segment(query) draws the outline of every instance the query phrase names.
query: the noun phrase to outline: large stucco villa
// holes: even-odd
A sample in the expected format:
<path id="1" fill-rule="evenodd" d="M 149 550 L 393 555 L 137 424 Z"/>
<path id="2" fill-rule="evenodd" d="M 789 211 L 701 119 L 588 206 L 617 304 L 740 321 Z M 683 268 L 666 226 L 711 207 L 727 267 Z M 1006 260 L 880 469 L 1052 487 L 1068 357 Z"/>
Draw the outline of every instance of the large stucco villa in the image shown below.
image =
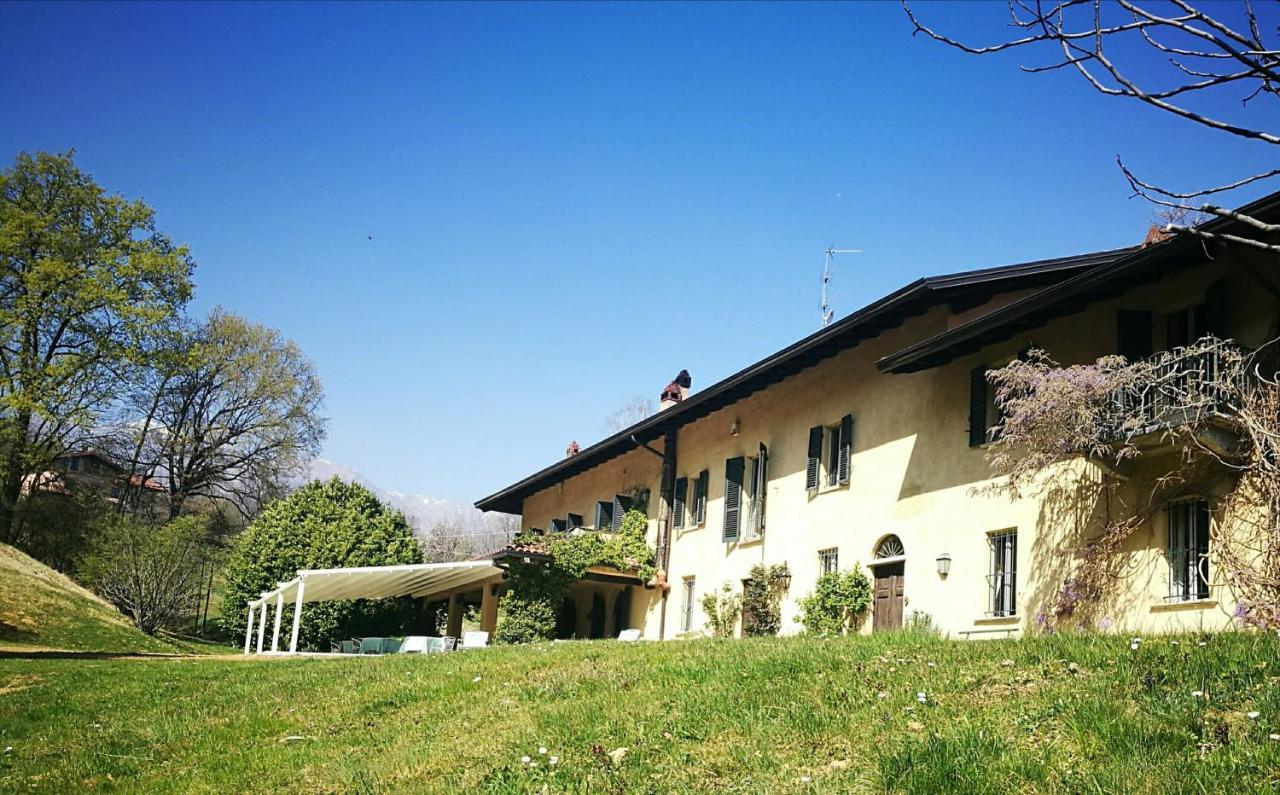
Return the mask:
<path id="1" fill-rule="evenodd" d="M 799 632 L 797 601 L 824 571 L 863 566 L 874 583 L 873 607 L 863 632 L 897 628 L 919 612 L 952 636 L 991 637 L 1032 631 L 1038 612 L 1063 586 L 1083 540 L 1036 494 L 1013 498 L 980 490 L 993 479 L 985 451 L 995 409 L 986 373 L 1034 344 L 1063 364 L 1086 363 L 1116 352 L 1132 359 L 1176 349 L 1208 333 L 1249 349 L 1277 336 L 1280 329 L 1280 268 L 1272 251 L 1182 236 L 1149 235 L 1146 243 L 1126 248 L 919 279 L 705 389 L 691 391 L 685 372 L 663 392 L 659 412 L 476 502 L 479 509 L 520 514 L 526 535 L 488 560 L 422 574 L 406 572 L 400 583 L 366 595 L 404 594 L 447 605 L 447 632 L 458 634 L 465 604 L 480 605 L 483 629 L 493 629 L 505 586 L 502 566 L 545 553 L 536 534 L 613 531 L 636 493 L 647 493 L 648 540 L 657 551 L 658 577 L 644 583 L 633 572 L 591 569 L 562 606 L 556 634 L 565 637 L 615 637 L 623 629 L 639 629 L 645 639 L 672 639 L 706 630 L 699 597 L 727 582 L 739 589 L 754 564 L 788 563 L 791 577 L 782 605 L 782 633 Z M 1125 541 L 1123 574 L 1105 606 L 1106 626 L 1136 631 L 1214 630 L 1232 625 L 1237 598 L 1210 562 L 1217 521 L 1212 487 L 1166 505 Z M 1274 224 L 1280 214 L 1280 193 L 1240 209 Z M 1257 235 L 1238 222 L 1219 219 L 1200 227 L 1216 234 Z M 286 583 L 261 604 L 303 596 Z M 1178 466 L 1155 455 L 1150 466 Z"/>

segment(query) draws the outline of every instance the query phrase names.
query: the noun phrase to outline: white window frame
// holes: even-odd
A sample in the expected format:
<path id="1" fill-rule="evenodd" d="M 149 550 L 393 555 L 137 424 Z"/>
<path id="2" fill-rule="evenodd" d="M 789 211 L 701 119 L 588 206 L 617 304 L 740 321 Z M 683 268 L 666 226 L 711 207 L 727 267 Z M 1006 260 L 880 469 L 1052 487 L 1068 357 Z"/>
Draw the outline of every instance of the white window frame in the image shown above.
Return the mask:
<path id="1" fill-rule="evenodd" d="M 695 601 L 696 576 L 685 576 L 682 581 L 681 628 L 681 632 L 692 632 Z"/>
<path id="2" fill-rule="evenodd" d="M 988 552 L 988 616 L 1000 618 L 1017 616 L 1017 528 L 1007 528 L 987 534 Z"/>
<path id="3" fill-rule="evenodd" d="M 838 546 L 818 550 L 819 566 L 819 576 L 831 573 L 836 573 L 839 571 Z"/>

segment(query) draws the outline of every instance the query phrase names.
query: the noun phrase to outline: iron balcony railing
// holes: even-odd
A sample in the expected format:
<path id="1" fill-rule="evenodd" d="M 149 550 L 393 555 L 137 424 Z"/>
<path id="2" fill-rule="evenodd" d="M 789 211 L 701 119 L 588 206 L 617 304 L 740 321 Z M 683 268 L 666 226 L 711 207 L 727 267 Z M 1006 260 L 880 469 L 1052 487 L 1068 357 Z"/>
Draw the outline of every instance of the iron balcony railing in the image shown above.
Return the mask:
<path id="1" fill-rule="evenodd" d="M 1149 359 L 1150 373 L 1142 382 L 1119 390 L 1115 396 L 1120 426 L 1115 429 L 1116 438 L 1130 438 L 1227 414 L 1241 385 L 1237 382 L 1241 368 L 1231 364 L 1230 360 L 1238 349 L 1229 341 L 1214 339 L 1190 347 L 1176 348 Z"/>

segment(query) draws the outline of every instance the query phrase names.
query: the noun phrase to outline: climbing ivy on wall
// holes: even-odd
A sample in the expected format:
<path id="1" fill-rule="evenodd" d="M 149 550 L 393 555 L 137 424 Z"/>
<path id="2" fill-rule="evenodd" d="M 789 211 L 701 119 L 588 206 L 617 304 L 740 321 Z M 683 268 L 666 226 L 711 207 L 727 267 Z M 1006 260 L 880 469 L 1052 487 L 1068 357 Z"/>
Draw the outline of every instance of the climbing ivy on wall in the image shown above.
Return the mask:
<path id="1" fill-rule="evenodd" d="M 655 552 L 646 541 L 648 522 L 646 513 L 632 508 L 624 515 L 619 532 L 613 534 L 581 531 L 565 535 L 517 539 L 517 542 L 537 540 L 545 545 L 551 559 L 532 558 L 527 562 L 515 562 L 508 568 L 507 593 L 500 605 L 495 643 L 521 643 L 554 637 L 558 606 L 576 581 L 580 581 L 591 567 L 604 566 L 623 571 L 634 571 L 642 581 L 649 581 L 655 574 Z"/>

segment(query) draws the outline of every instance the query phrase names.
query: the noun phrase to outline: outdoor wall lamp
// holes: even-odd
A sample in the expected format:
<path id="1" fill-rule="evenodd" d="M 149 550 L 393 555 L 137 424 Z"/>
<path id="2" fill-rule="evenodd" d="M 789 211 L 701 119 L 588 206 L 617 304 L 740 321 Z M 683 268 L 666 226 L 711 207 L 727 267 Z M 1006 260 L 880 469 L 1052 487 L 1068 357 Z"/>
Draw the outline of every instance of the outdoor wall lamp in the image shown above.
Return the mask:
<path id="1" fill-rule="evenodd" d="M 739 435 L 740 431 L 740 422 L 738 419 L 734 419 L 730 427 L 730 431 L 731 435 L 735 437 Z"/>
<path id="2" fill-rule="evenodd" d="M 951 556 L 947 553 L 944 552 L 939 555 L 936 560 L 939 577 L 946 578 L 949 573 L 951 562 Z"/>

